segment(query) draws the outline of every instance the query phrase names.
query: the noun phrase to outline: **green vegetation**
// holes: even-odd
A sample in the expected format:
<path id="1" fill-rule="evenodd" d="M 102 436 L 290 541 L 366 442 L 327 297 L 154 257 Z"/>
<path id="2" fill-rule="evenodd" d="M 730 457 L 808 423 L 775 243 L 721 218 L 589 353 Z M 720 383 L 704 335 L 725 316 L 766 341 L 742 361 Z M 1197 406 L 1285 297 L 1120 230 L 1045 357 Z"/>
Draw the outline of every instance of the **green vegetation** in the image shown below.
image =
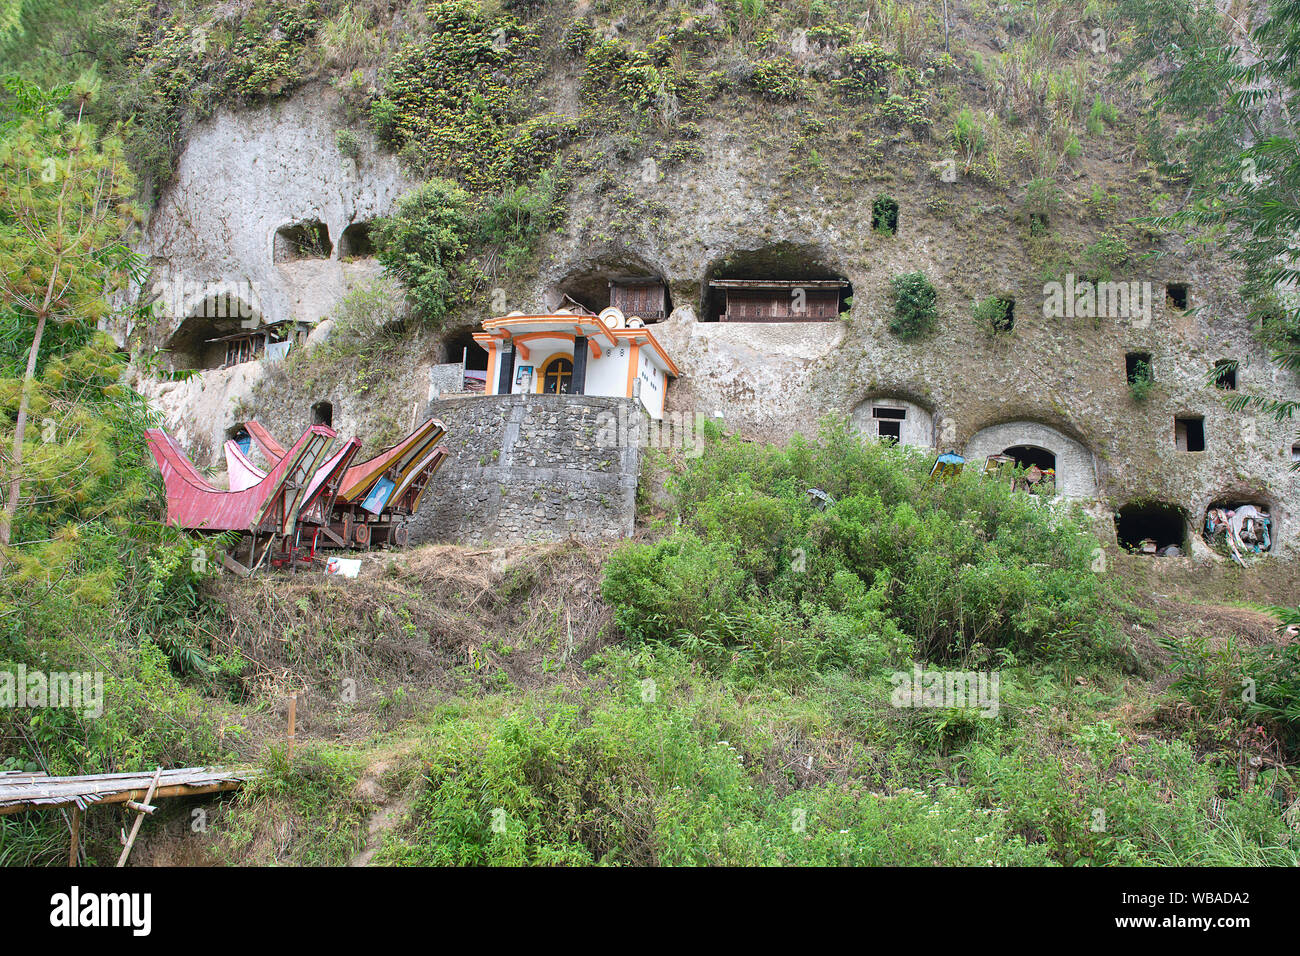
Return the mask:
<path id="1" fill-rule="evenodd" d="M 890 323 L 890 330 L 904 339 L 916 338 L 926 334 L 934 328 L 938 315 L 936 305 L 937 293 L 933 285 L 922 272 L 913 272 L 896 276 L 891 279 L 891 296 L 894 315 Z"/>
<path id="2" fill-rule="evenodd" d="M 406 430 L 408 380 L 393 372 L 416 336 L 481 319 L 486 291 L 541 272 L 540 241 L 562 225 L 574 182 L 600 219 L 571 226 L 590 247 L 653 235 L 667 216 L 655 191 L 677 189 L 699 164 L 753 178 L 763 170 L 828 210 L 870 196 L 872 228 L 895 234 L 901 197 L 919 222 L 945 207 L 917 202 L 902 171 L 956 167 L 969 209 L 957 225 L 1007 233 L 1040 266 L 1104 281 L 1139 260 L 1163 231 L 1244 244 L 1243 263 L 1270 267 L 1294 210 L 1290 131 L 1256 126 L 1278 98 L 1246 89 L 1293 90 L 1293 3 L 1274 4 L 1275 22 L 1256 36 L 1270 60 L 1244 74 L 1227 59 L 1222 16 L 1190 0 L 968 5 L 964 21 L 999 31 L 998 52 L 972 49 L 929 3 L 724 0 L 713 11 L 616 2 L 593 5 L 449 0 L 391 9 L 325 0 L 258 0 L 238 6 L 22 0 L 0 18 L 0 59 L 7 70 L 0 107 L 0 429 L 12 539 L 0 548 L 0 671 L 39 667 L 104 673 L 104 716 L 57 708 L 0 709 L 0 766 L 68 773 L 257 761 L 267 773 L 237 796 L 214 802 L 204 861 L 339 865 L 367 849 L 379 864 L 1295 865 L 1300 654 L 1257 622 L 1249 644 L 1209 617 L 1184 621 L 1108 570 L 1096 527 L 1066 500 L 1021 493 L 971 467 L 952 479 L 930 479 L 930 456 L 858 437 L 842 420 L 778 449 L 709 430 L 701 458 L 657 463 L 668 473 L 663 496 L 642 482 L 643 534 L 608 553 L 571 544 L 499 554 L 447 547 L 385 557 L 381 572 L 337 588 L 313 579 L 216 580 L 218 539 L 191 540 L 164 527 L 160 486 L 141 433 L 155 417 L 126 376 L 128 357 L 94 327 L 142 266 L 127 251 L 137 182 L 146 197 L 166 183 L 189 128 L 219 108 L 262 105 L 309 83 L 328 82 L 341 101 L 337 151 L 357 162 L 368 130 L 421 182 L 371 234 L 389 278 L 357 286 L 333 309 L 331 337 L 265 373 L 308 390 L 346 379 L 351 399 L 399 409 L 369 435 L 379 445 Z M 66 861 L 66 831 L 54 814 L 0 818 L 0 864 Z M 991 709 L 898 695 L 917 668 L 998 676 Z M 938 290 L 922 271 L 892 278 L 890 331 L 910 342 L 936 328 Z M 1260 337 L 1299 369 L 1300 322 L 1260 288 Z M 311 688 L 313 712 L 292 764 L 279 745 L 287 686 Z M 1171 201 L 1194 185 L 1192 211 L 1129 221 L 1156 203 L 1099 162 L 1126 163 Z M 970 317 L 993 336 L 1010 331 L 1010 300 L 992 295 L 970 305 Z M 85 837 L 93 862 L 116 847 L 116 819 L 90 814 Z M 1133 69 L 1171 55 L 1172 70 L 1104 74 L 1121 55 Z M 1104 26 L 1117 44 L 1114 56 L 1079 41 Z M 866 236 L 867 253 L 905 254 L 905 245 Z M 345 677 L 362 686 L 361 701 L 336 700 Z M 1153 388 L 1148 368 L 1129 387 L 1138 402 Z M 38 302 L 52 275 L 63 297 Z"/>
<path id="3" fill-rule="evenodd" d="M 299 65 L 308 44 L 315 38 L 319 25 L 319 5 L 314 1 L 272 0 L 267 5 L 254 7 L 242 21 L 231 45 L 232 63 L 228 79 L 231 88 L 240 96 L 255 100 L 277 95 L 296 85 Z"/>
<path id="4" fill-rule="evenodd" d="M 400 200 L 393 214 L 380 220 L 375 226 L 374 239 L 380 260 L 392 275 L 404 283 L 415 313 L 428 322 L 437 323 L 447 314 L 453 292 L 451 270 L 465 251 L 470 199 L 467 193 L 454 183 L 433 179 Z"/>
<path id="5" fill-rule="evenodd" d="M 531 257 L 537 241 L 563 210 L 558 198 L 565 182 L 548 169 L 530 186 L 519 185 L 477 202 L 461 186 L 447 180 L 433 179 L 401 198 L 392 214 L 377 221 L 373 237 L 379 259 L 393 276 L 405 286 L 407 299 L 416 318 L 436 328 L 492 276 L 483 270 L 488 263 L 493 273 L 511 274 Z"/>
<path id="6" fill-rule="evenodd" d="M 215 555 L 158 524 L 160 486 L 142 434 L 155 418 L 142 397 L 124 384 L 127 359 L 93 321 L 109 312 L 107 298 L 134 266 L 122 239 L 134 216 L 131 177 L 118 142 L 87 122 L 66 119 L 51 107 L 72 91 L 47 91 L 10 81 L 4 111 L 13 116 L 0 147 L 0 291 L 0 440 L 15 450 L 5 458 L 10 520 L 0 550 L 0 670 L 12 675 L 19 668 L 100 673 L 103 677 L 103 715 L 76 708 L 0 708 L 3 765 L 76 774 L 167 763 L 211 762 L 227 754 L 218 729 L 219 713 L 195 687 L 219 682 L 235 666 L 212 646 L 211 617 L 199 591 L 216 570 Z M 52 862 L 54 820 L 5 820 L 0 826 L 0 854 L 9 862 Z"/>
<path id="7" fill-rule="evenodd" d="M 370 806 L 354 792 L 361 764 L 356 753 L 325 747 L 308 747 L 297 751 L 291 764 L 283 748 L 269 749 L 263 764 L 264 774 L 241 791 L 223 827 L 221 853 L 231 865 L 276 865 L 288 862 L 300 866 L 344 866 L 361 847 L 363 828 Z M 279 855 L 275 839 L 265 832 L 266 822 L 271 817 L 285 818 L 300 835 L 288 860 Z"/>
<path id="8" fill-rule="evenodd" d="M 1138 734 L 1116 717 L 1133 689 L 1123 672 L 1132 666 L 1118 628 L 1124 605 L 1093 565 L 1094 542 L 1082 516 L 1050 508 L 968 471 L 952 482 L 926 482 L 926 461 L 902 448 L 861 441 L 841 424 L 827 423 L 818 439 L 779 450 L 710 434 L 705 454 L 674 472 L 675 509 L 658 541 L 623 545 L 605 565 L 603 590 L 625 640 L 586 659 L 584 684 L 456 700 L 415 719 L 402 758 L 386 762 L 385 787 L 404 793 L 409 807 L 383 838 L 375 862 L 402 864 L 509 865 L 826 864 L 867 865 L 1292 864 L 1298 860 L 1277 797 L 1290 791 L 1284 771 L 1269 771 L 1247 786 L 1198 752 L 1229 718 L 1284 727 L 1272 711 L 1296 680 L 1295 655 L 1225 656 L 1196 641 L 1169 640 L 1179 677 L 1163 705 L 1187 723 L 1169 735 Z M 990 718 L 967 709 L 894 706 L 895 673 L 911 674 L 914 666 L 997 670 L 1001 676 L 999 712 Z M 1259 704 L 1247 708 L 1231 702 L 1243 673 L 1259 676 Z M 808 496 L 809 486 L 828 494 L 829 503 Z"/>
<path id="9" fill-rule="evenodd" d="M 976 324 L 991 334 L 1003 334 L 1012 330 L 1012 302 L 1005 297 L 995 296 L 990 296 L 973 305 L 971 315 Z"/>
<path id="10" fill-rule="evenodd" d="M 1096 282 L 1112 281 L 1115 272 L 1129 261 L 1131 254 L 1127 242 L 1113 235 L 1107 234 L 1084 249 L 1079 265 L 1081 278 Z"/>
<path id="11" fill-rule="evenodd" d="M 369 110 L 379 135 L 427 174 L 454 179 L 472 192 L 494 192 L 527 176 L 528 172 L 549 164 L 550 156 L 535 154 L 548 144 L 525 131 L 521 125 L 526 116 L 527 93 L 537 73 L 536 37 L 511 16 L 492 17 L 474 2 L 450 2 L 429 6 L 431 21 L 428 34 L 404 43 L 386 65 L 380 89 Z"/>
<path id="12" fill-rule="evenodd" d="M 340 153 L 346 157 L 355 160 L 360 156 L 361 144 L 359 137 L 351 129 L 343 128 L 336 131 L 336 145 Z"/>
<path id="13" fill-rule="evenodd" d="M 1185 232 L 1195 243 L 1226 241 L 1231 255 L 1243 265 L 1243 293 L 1269 312 L 1279 304 L 1273 289 L 1292 285 L 1300 275 L 1293 258 L 1296 213 L 1295 192 L 1300 183 L 1300 164 L 1296 164 L 1295 62 L 1300 33 L 1300 4 L 1287 0 L 1269 3 L 1267 15 L 1251 21 L 1248 43 L 1252 53 L 1249 64 L 1235 54 L 1243 41 L 1230 31 L 1239 24 L 1221 19 L 1213 7 L 1186 0 L 1122 0 L 1117 10 L 1124 16 L 1147 18 L 1161 27 L 1137 39 L 1117 71 L 1133 85 L 1152 84 L 1148 65 L 1161 57 L 1166 67 L 1156 72 L 1145 136 L 1160 169 L 1190 183 L 1189 200 L 1170 213 L 1145 218 L 1155 228 Z M 1226 400 L 1230 410 L 1255 410 L 1279 421 L 1293 418 L 1298 403 L 1265 395 L 1239 394 Z M 1300 349 L 1284 335 L 1274 341 L 1273 362 L 1290 372 L 1300 372 Z M 1281 325 L 1300 326 L 1300 304 L 1292 298 L 1282 310 Z M 1256 317 L 1268 323 L 1267 315 L 1257 312 Z"/>
<path id="14" fill-rule="evenodd" d="M 899 209 L 898 201 L 887 195 L 882 195 L 875 198 L 872 205 L 872 227 L 874 231 L 886 235 L 895 235 L 898 227 Z"/>
<path id="15" fill-rule="evenodd" d="M 11 339 L 32 336 L 21 384 L 17 389 L 17 405 L 3 478 L 8 489 L 0 522 L 0 571 L 4 565 L 24 481 L 30 416 L 49 410 L 48 398 L 34 387 L 47 326 L 91 328 L 108 312 L 107 295 L 123 281 L 133 262 L 125 237 L 137 214 L 130 202 L 135 184 L 123 156 L 121 140 L 101 137 L 93 124 L 69 121 L 54 107 L 63 97 L 73 95 L 84 103 L 93 97 L 94 84 L 83 79 L 76 86 L 48 93 L 12 79 L 6 87 L 20 114 L 0 146 L 0 298 Z M 52 385 L 63 382 L 60 373 L 47 369 L 46 378 L 56 376 Z M 59 475 L 46 464 L 46 475 Z"/>
<path id="16" fill-rule="evenodd" d="M 1095 620 L 1099 599 L 1096 575 L 1089 573 L 1094 545 L 1079 522 L 1041 510 L 1033 500 L 970 474 L 951 484 L 925 481 L 923 463 L 897 450 L 860 442 L 843 424 L 828 426 L 815 444 L 796 439 L 784 452 L 725 441 L 711 445 L 712 454 L 679 477 L 674 487 L 681 517 L 678 529 L 654 543 L 627 546 L 609 561 L 604 589 L 622 631 L 633 639 L 669 641 L 741 678 L 832 666 L 860 674 L 886 663 L 906 666 L 913 655 L 957 663 L 1001 653 L 1025 658 L 1047 653 L 1054 658 L 1087 657 L 1103 638 L 1085 622 Z M 806 488 L 828 493 L 834 503 L 814 508 Z"/>
<path id="17" fill-rule="evenodd" d="M 1133 401 L 1139 403 L 1145 402 L 1149 397 L 1155 386 L 1154 376 L 1149 362 L 1142 360 L 1137 360 L 1128 381 L 1129 394 Z"/>
<path id="18" fill-rule="evenodd" d="M 1038 178 L 1028 183 L 1021 207 L 1021 213 L 1028 226 L 1030 236 L 1044 236 L 1048 234 L 1051 220 L 1061 205 L 1061 189 L 1049 179 Z"/>

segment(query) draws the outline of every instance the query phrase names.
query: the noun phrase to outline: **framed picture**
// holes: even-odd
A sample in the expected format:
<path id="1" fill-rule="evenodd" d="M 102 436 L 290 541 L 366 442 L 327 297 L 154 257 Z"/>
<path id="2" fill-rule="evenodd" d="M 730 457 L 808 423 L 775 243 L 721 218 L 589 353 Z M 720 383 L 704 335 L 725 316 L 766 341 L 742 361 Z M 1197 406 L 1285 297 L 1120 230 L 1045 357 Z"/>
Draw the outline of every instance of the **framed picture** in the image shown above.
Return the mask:
<path id="1" fill-rule="evenodd" d="M 533 374 L 534 367 L 530 365 L 517 366 L 515 384 L 519 385 L 527 383 L 531 383 Z"/>

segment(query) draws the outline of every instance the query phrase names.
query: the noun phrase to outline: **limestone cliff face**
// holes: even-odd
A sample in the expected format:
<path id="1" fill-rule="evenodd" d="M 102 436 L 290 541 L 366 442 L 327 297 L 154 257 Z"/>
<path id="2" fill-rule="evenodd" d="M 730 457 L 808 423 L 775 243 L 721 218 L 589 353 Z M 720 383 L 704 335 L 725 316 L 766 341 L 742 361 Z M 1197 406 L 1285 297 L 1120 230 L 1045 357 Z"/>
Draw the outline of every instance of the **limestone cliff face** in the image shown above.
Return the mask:
<path id="1" fill-rule="evenodd" d="M 668 394 L 670 411 L 701 412 L 755 438 L 780 440 L 812 429 L 828 412 L 867 420 L 872 400 L 889 399 L 921 409 L 936 445 L 981 456 L 1012 446 L 1046 447 L 1070 473 L 1060 484 L 1107 516 L 1126 502 L 1163 501 L 1184 509 L 1192 550 L 1205 554 L 1196 534 L 1207 504 L 1220 499 L 1254 500 L 1269 505 L 1277 522 L 1276 556 L 1295 557 L 1300 546 L 1294 501 L 1300 481 L 1291 471 L 1293 426 L 1229 412 L 1206 376 L 1217 360 L 1238 361 L 1237 389 L 1300 398 L 1293 377 L 1278 371 L 1252 332 L 1233 266 L 1221 253 L 1184 249 L 1158 240 L 1139 250 L 1116 278 L 1150 285 L 1149 315 L 1069 318 L 1044 314 L 1048 295 L 1027 234 L 1003 192 L 970 178 L 940 179 L 931 164 L 943 145 L 898 142 L 891 169 L 848 155 L 825 176 L 805 182 L 787 174 L 794 161 L 781 145 L 747 143 L 733 119 L 701 124 L 702 160 L 649 174 L 628 162 L 621 181 L 636 199 L 633 213 L 593 176 L 575 182 L 565 227 L 546 238 L 534 269 L 510 280 L 507 309 L 555 308 L 562 295 L 621 274 L 659 275 L 669 284 L 675 309 L 655 330 L 683 372 Z M 149 221 L 146 247 L 163 278 L 244 280 L 257 285 L 264 318 L 318 321 L 351 284 L 378 269 L 373 260 L 339 261 L 338 239 L 349 224 L 379 216 L 408 187 L 395 159 L 365 146 L 357 163 L 341 156 L 333 140 L 342 120 L 327 95 L 314 91 L 261 110 L 221 114 L 194 132 L 174 182 Z M 310 385 L 252 366 L 209 373 L 182 387 L 150 385 L 174 430 L 211 466 L 241 403 L 289 437 L 307 424 L 311 403 L 328 397 L 342 433 L 372 433 L 384 411 L 344 380 Z M 848 319 L 818 323 L 747 324 L 706 322 L 708 281 L 723 275 L 798 278 L 835 276 L 853 283 Z M 1109 226 L 1086 211 L 1093 182 L 1109 184 L 1131 208 L 1147 195 L 1122 151 L 1098 142 L 1064 197 L 1052 231 L 1081 249 Z M 906 341 L 890 332 L 889 279 L 910 270 L 925 271 L 938 290 L 940 316 L 934 333 Z M 447 343 L 415 336 L 387 372 L 406 399 L 394 428 L 419 414 L 428 367 L 449 358 Z M 323 223 L 334 246 L 328 257 L 276 263 L 276 230 L 305 219 Z M 1015 299 L 1015 328 L 993 335 L 972 316 L 972 304 L 994 293 Z M 1156 385 L 1146 401 L 1134 401 L 1126 380 L 1126 353 L 1150 353 Z M 871 229 L 873 199 L 887 193 L 899 202 L 898 233 L 886 236 Z M 1174 419 L 1203 417 L 1207 447 L 1199 453 L 1178 448 Z M 1187 309 L 1166 302 L 1169 283 L 1188 287 Z M 455 334 L 489 316 L 466 313 Z M 184 321 L 185 308 L 171 316 L 171 331 Z"/>
<path id="2" fill-rule="evenodd" d="M 193 130 L 175 176 L 149 218 L 140 249 L 155 265 L 154 285 L 168 290 L 178 281 L 198 290 L 210 283 L 247 283 L 258 293 L 256 306 L 268 323 L 290 318 L 318 322 L 352 281 L 375 273 L 377 264 L 363 256 L 346 262 L 347 249 L 339 242 L 349 225 L 369 222 L 388 211 L 395 199 L 412 186 L 391 154 L 377 151 L 363 131 L 356 131 L 360 152 L 355 160 L 342 154 L 336 144 L 336 130 L 347 125 L 332 94 L 315 89 L 252 111 L 223 111 Z M 331 248 L 322 257 L 276 262 L 276 230 L 307 220 L 325 224 Z M 195 295 L 184 296 L 183 310 L 197 305 Z M 169 316 L 177 325 L 185 316 Z"/>
<path id="3" fill-rule="evenodd" d="M 356 132 L 360 150 L 355 159 L 343 155 L 336 144 L 336 130 L 347 125 L 332 94 L 318 88 L 255 110 L 223 111 L 195 128 L 181 157 L 176 175 L 150 214 L 139 249 L 153 265 L 149 294 L 157 296 L 162 320 L 149 334 L 153 345 L 179 347 L 177 331 L 207 316 L 221 321 L 202 324 L 187 341 L 213 337 L 241 323 L 252 326 L 292 319 L 315 324 L 324 319 L 347 289 L 380 273 L 380 266 L 365 248 L 347 244 L 354 233 L 389 210 L 396 198 L 414 185 L 402 172 L 394 155 L 377 150 L 363 129 Z M 220 448 L 241 404 L 246 407 L 264 370 L 259 362 L 226 369 L 212 369 L 185 383 L 140 382 L 162 410 L 167 424 L 206 466 L 220 463 Z M 296 259 L 278 231 L 305 222 L 324 225 L 329 244 Z"/>
<path id="4" fill-rule="evenodd" d="M 1216 499 L 1257 500 L 1270 506 L 1279 533 L 1275 554 L 1295 557 L 1300 541 L 1292 502 L 1300 490 L 1300 479 L 1291 469 L 1295 425 L 1229 411 L 1208 378 L 1217 360 L 1237 361 L 1237 390 L 1300 397 L 1294 377 L 1277 369 L 1254 334 L 1235 267 L 1221 252 L 1188 249 L 1171 240 L 1157 241 L 1114 276 L 1149 291 L 1149 312 L 1095 318 L 1048 315 L 1049 291 L 1033 260 L 1026 231 L 1010 222 L 997 192 L 963 176 L 946 183 L 924 167 L 898 171 L 885 185 L 796 190 L 756 165 L 744 177 L 733 174 L 724 168 L 677 169 L 637 188 L 643 200 L 661 210 L 659 227 L 613 235 L 599 226 L 613 213 L 596 188 L 580 183 L 571 204 L 570 228 L 550 241 L 542 270 L 511 308 L 551 304 L 575 276 L 633 271 L 663 275 L 670 284 L 676 309 L 668 321 L 653 327 L 683 371 L 668 394 L 670 410 L 704 412 L 753 437 L 778 440 L 815 429 L 819 416 L 861 413 L 876 398 L 916 403 L 932 418 L 935 444 L 979 458 L 1011 446 L 1045 447 L 1057 457 L 1062 490 L 1095 504 L 1104 519 L 1127 502 L 1159 501 L 1184 509 L 1192 552 L 1206 554 L 1198 533 L 1206 507 Z M 837 275 L 853 283 L 849 321 L 825 323 L 720 323 L 701 321 L 707 282 L 726 271 L 768 276 Z M 924 271 L 938 288 L 940 317 L 934 333 L 909 342 L 890 332 L 889 279 L 912 269 Z M 1062 206 L 1084 209 L 1089 179 L 1122 184 L 1126 161 L 1100 150 Z M 992 334 L 971 316 L 974 303 L 994 293 L 1015 299 L 1015 326 L 1009 334 Z M 1148 353 L 1156 384 L 1149 398 L 1135 401 L 1127 384 L 1127 354 Z M 886 192 L 900 203 L 898 233 L 885 236 L 871 229 L 871 200 Z M 1083 246 L 1103 227 L 1071 209 L 1053 227 Z M 1181 451 L 1176 436 L 1176 418 L 1204 418 L 1205 451 Z M 725 156 L 730 132 L 723 125 L 706 132 L 705 156 Z M 1188 288 L 1186 309 L 1166 299 L 1170 285 Z M 1138 197 L 1141 183 L 1118 186 Z"/>

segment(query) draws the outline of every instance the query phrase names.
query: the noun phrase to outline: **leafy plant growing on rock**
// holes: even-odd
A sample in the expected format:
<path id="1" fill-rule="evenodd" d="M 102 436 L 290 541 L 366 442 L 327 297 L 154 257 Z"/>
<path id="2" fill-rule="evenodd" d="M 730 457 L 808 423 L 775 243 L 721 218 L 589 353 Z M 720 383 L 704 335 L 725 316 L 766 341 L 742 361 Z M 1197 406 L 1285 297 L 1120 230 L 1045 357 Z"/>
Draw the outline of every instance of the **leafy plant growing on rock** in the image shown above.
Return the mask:
<path id="1" fill-rule="evenodd" d="M 894 235 L 897 231 L 899 212 L 898 202 L 889 195 L 880 195 L 873 201 L 872 212 L 872 229 L 878 233 L 886 235 Z"/>
<path id="2" fill-rule="evenodd" d="M 1010 332 L 1012 328 L 1011 313 L 1011 302 L 1008 298 L 999 296 L 990 296 L 975 304 L 972 310 L 972 317 L 978 325 L 992 334 L 1004 334 Z"/>
<path id="3" fill-rule="evenodd" d="M 1135 362 L 1128 386 L 1130 396 L 1134 402 L 1140 403 L 1145 402 L 1150 395 L 1155 385 L 1154 376 L 1149 362 L 1140 359 Z"/>
<path id="4" fill-rule="evenodd" d="M 391 216 L 378 220 L 374 228 L 377 255 L 381 263 L 406 286 L 413 310 L 420 319 L 435 325 L 445 317 L 452 306 L 454 269 L 466 249 L 470 222 L 470 197 L 460 186 L 445 180 L 433 179 L 402 198 Z"/>
<path id="5" fill-rule="evenodd" d="M 1113 235 L 1107 234 L 1084 249 L 1081 266 L 1083 277 L 1095 282 L 1111 281 L 1115 270 L 1127 263 L 1131 254 L 1128 244 L 1122 239 Z"/>
<path id="6" fill-rule="evenodd" d="M 890 325 L 890 330 L 906 340 L 924 335 L 933 329 L 938 315 L 936 304 L 937 294 L 933 285 L 923 273 L 918 271 L 895 276 L 891 281 L 891 293 L 894 315 Z"/>
<path id="7" fill-rule="evenodd" d="M 1060 204 L 1062 191 L 1050 179 L 1038 178 L 1028 184 L 1021 209 L 1021 214 L 1027 224 L 1030 236 L 1044 236 L 1048 233 L 1050 219 Z"/>

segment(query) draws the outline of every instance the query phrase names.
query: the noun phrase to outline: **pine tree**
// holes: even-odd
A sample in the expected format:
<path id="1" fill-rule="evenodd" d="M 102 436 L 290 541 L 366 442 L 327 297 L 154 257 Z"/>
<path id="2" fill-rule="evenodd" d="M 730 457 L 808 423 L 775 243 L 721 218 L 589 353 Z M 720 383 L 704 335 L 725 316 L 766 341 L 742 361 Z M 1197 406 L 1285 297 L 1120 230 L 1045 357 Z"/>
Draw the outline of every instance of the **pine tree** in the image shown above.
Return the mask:
<path id="1" fill-rule="evenodd" d="M 97 81 L 89 77 L 67 90 L 78 115 L 72 120 L 53 105 L 51 96 L 18 81 L 8 82 L 9 107 L 18 117 L 6 124 L 0 144 L 0 303 L 21 328 L 30 330 L 31 344 L 28 349 L 11 450 L 3 469 L 7 493 L 0 517 L 0 570 L 5 565 L 13 524 L 21 499 L 29 415 L 43 339 L 49 325 L 94 327 L 109 311 L 108 296 L 124 282 L 133 259 L 125 238 L 139 216 L 133 202 L 134 180 L 117 135 L 102 136 L 92 124 L 82 121 L 82 109 L 96 93 Z"/>

